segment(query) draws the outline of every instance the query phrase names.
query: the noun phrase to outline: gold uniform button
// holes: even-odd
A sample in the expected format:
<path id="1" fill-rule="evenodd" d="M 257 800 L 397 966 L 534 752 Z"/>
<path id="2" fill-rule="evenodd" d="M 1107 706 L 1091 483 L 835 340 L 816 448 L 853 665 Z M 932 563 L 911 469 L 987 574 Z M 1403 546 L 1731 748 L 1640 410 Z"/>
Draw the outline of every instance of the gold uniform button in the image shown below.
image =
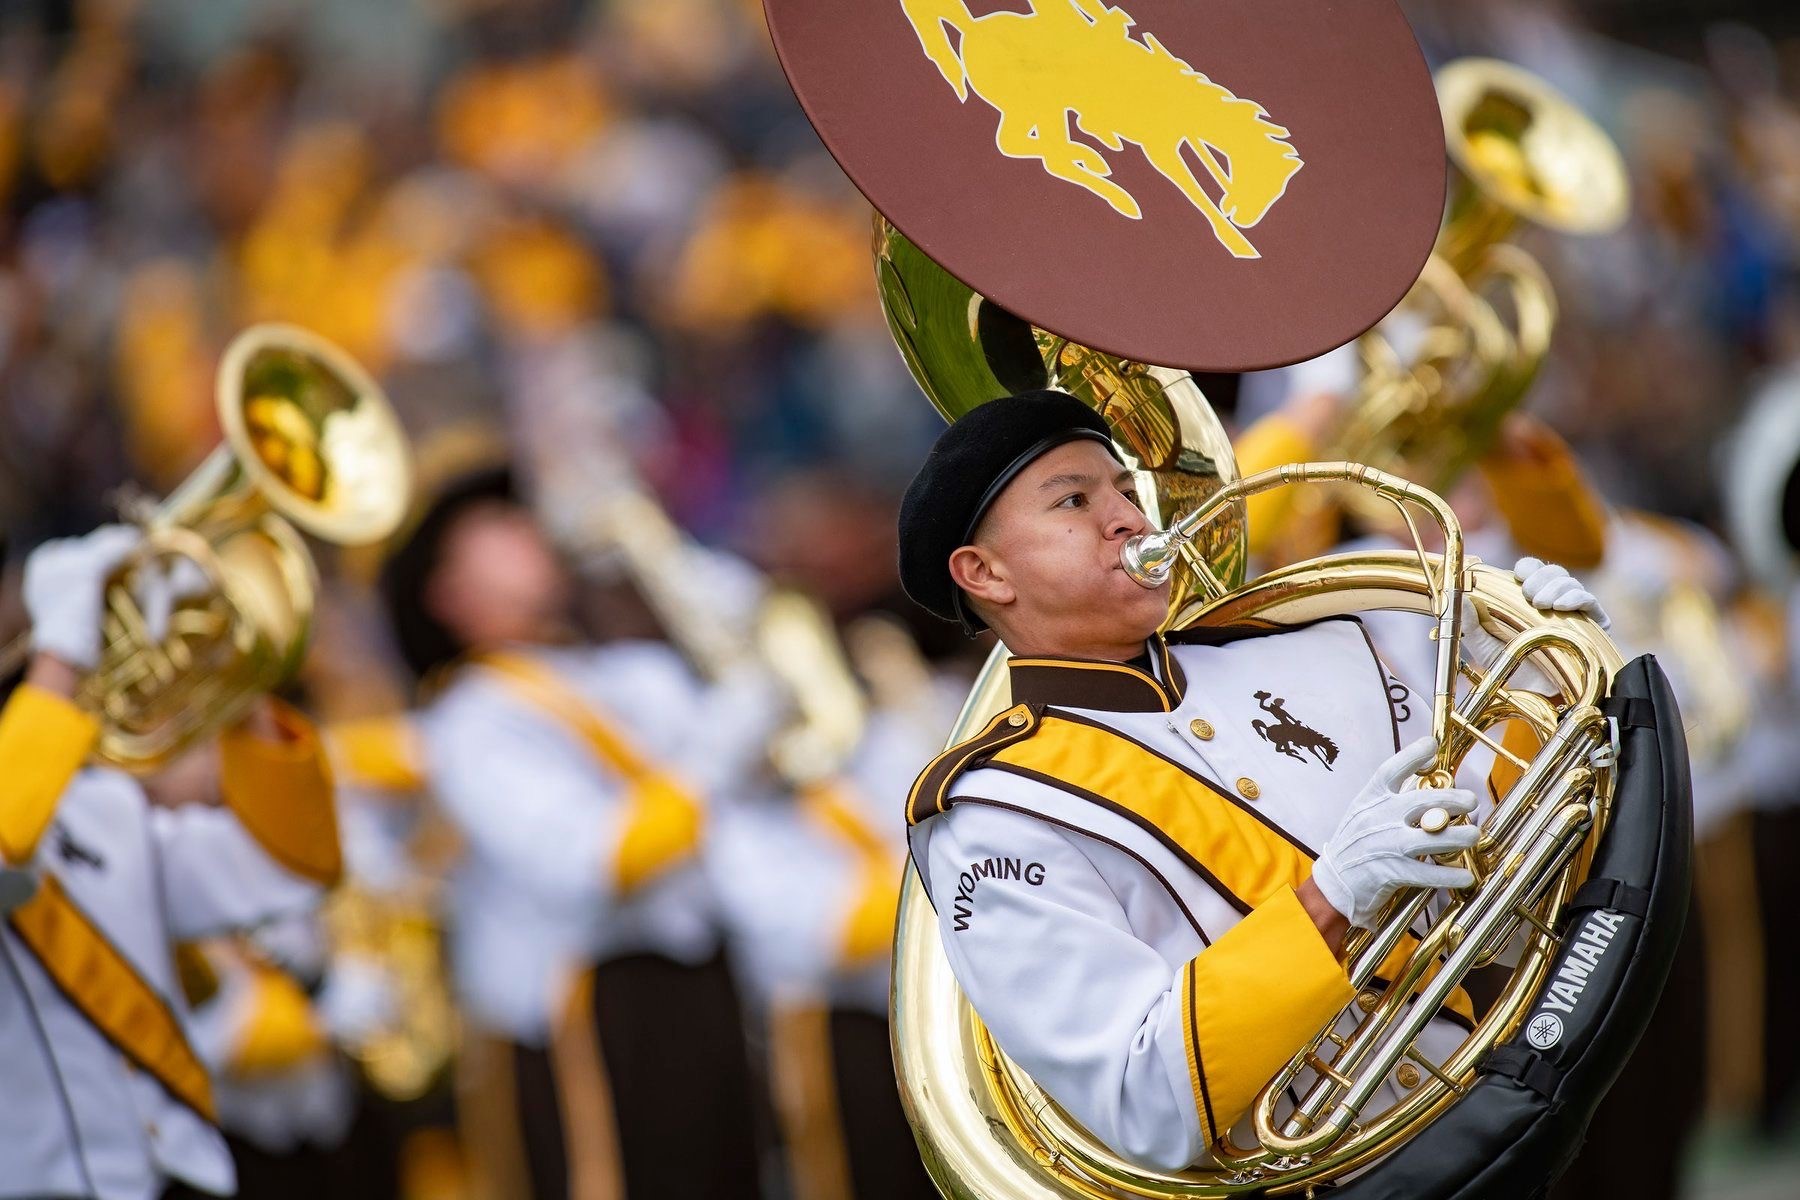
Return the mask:
<path id="1" fill-rule="evenodd" d="M 1027 724 L 1028 718 L 1023 712 L 1012 713 L 1007 722 L 1014 727 L 1022 727 Z"/>
<path id="2" fill-rule="evenodd" d="M 1421 1073 L 1414 1065 L 1407 1063 L 1400 1066 L 1396 1072 L 1396 1078 L 1401 1087 L 1409 1090 L 1417 1087 L 1421 1080 Z"/>
<path id="3" fill-rule="evenodd" d="M 1204 741 L 1210 740 L 1216 735 L 1213 725 L 1203 719 L 1196 718 L 1190 722 L 1190 730 L 1195 737 Z"/>
<path id="4" fill-rule="evenodd" d="M 1236 788 L 1243 797 L 1250 800 L 1257 800 L 1260 795 L 1260 787 L 1254 780 L 1248 777 L 1241 777 L 1236 782 Z"/>

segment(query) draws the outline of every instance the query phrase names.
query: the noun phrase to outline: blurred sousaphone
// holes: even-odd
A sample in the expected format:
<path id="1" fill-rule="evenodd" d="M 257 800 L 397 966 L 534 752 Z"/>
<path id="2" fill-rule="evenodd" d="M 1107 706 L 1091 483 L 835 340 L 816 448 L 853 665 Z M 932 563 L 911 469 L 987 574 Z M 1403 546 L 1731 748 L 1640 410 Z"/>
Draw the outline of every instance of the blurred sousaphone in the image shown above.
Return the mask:
<path id="1" fill-rule="evenodd" d="M 1036 327 L 974 292 L 932 260 L 878 213 L 874 218 L 874 256 L 878 291 L 888 326 L 913 376 L 946 421 L 953 421 L 987 400 L 1024 389 L 1057 388 L 1078 397 L 1107 420 L 1125 463 L 1136 472 L 1140 501 L 1159 528 L 1209 498 L 1239 476 L 1229 437 L 1189 372 L 1131 361 L 1086 347 Z M 1246 563 L 1246 527 L 1241 504 L 1184 549 L 1173 587 L 1172 612 L 1198 593 L 1205 578 L 1241 583 Z"/>
<path id="2" fill-rule="evenodd" d="M 1607 134 L 1545 80 L 1508 62 L 1467 57 L 1440 67 L 1435 76 L 1452 173 L 1449 204 L 1436 246 L 1414 286 L 1394 312 L 1356 342 L 1363 372 L 1356 396 L 1324 456 L 1373 465 L 1443 494 L 1491 446 L 1506 415 L 1521 402 L 1545 361 L 1558 313 L 1553 287 L 1538 261 L 1509 239 L 1521 224 L 1569 236 L 1594 236 L 1615 230 L 1628 209 L 1628 182 L 1620 154 Z M 1344 490 L 1339 496 L 1366 516 L 1380 502 L 1361 490 Z"/>
<path id="3" fill-rule="evenodd" d="M 1727 530 L 1731 542 L 1758 583 L 1779 595 L 1791 587 L 1800 565 L 1800 374 L 1790 368 L 1771 377 L 1757 392 L 1746 413 L 1724 445 L 1720 463 Z"/>
<path id="4" fill-rule="evenodd" d="M 329 341 L 295 326 L 263 323 L 244 330 L 230 343 L 218 367 L 216 397 L 224 441 L 162 502 L 127 501 L 125 516 L 145 528 L 144 548 L 107 585 L 101 661 L 81 685 L 77 701 L 101 719 L 97 758 L 136 774 L 153 771 L 243 714 L 255 697 L 281 684 L 298 668 L 309 640 L 317 583 L 315 566 L 301 533 L 348 546 L 374 542 L 394 531 L 405 512 L 410 488 L 410 462 L 405 438 L 381 388 L 355 361 Z M 133 576 L 150 564 L 184 583 L 161 639 L 152 636 Z M 8 650 L 23 653 L 24 639 Z"/>

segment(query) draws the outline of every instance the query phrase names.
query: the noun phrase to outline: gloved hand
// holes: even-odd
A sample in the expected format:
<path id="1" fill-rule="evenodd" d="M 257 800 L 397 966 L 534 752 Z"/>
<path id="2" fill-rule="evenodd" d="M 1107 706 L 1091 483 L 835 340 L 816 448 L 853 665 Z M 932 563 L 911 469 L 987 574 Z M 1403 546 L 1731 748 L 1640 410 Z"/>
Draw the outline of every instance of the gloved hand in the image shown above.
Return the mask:
<path id="1" fill-rule="evenodd" d="M 27 559 L 23 589 L 25 603 L 32 620 L 33 650 L 51 655 L 80 670 L 92 670 L 98 663 L 102 646 L 106 582 L 143 544 L 143 531 L 133 526 L 107 525 L 81 537 L 46 542 Z M 209 581 L 200 567 L 189 558 L 150 559 L 137 566 L 131 578 L 135 598 L 150 639 L 160 641 L 167 633 L 174 608 L 181 600 L 207 591 Z"/>
<path id="2" fill-rule="evenodd" d="M 1610 627 L 1610 620 L 1595 596 L 1564 568 L 1532 557 L 1519 559 L 1513 569 L 1527 600 L 1543 612 L 1582 613 L 1591 617 L 1604 629 Z M 1482 627 L 1475 604 L 1466 596 L 1463 601 L 1461 647 L 1463 657 L 1484 671 L 1502 655 L 1506 643 Z M 1557 687 L 1542 671 L 1528 660 L 1517 668 L 1510 677 L 1509 686 L 1546 695 L 1555 694 Z"/>
<path id="3" fill-rule="evenodd" d="M 1595 596 L 1562 566 L 1546 563 L 1534 557 L 1525 557 L 1518 560 L 1513 569 L 1527 600 L 1542 612 L 1583 613 L 1593 619 L 1604 629 L 1610 629 L 1610 619 Z"/>
<path id="4" fill-rule="evenodd" d="M 1421 860 L 1421 856 L 1443 854 L 1473 847 L 1480 830 L 1472 824 L 1452 825 L 1433 835 L 1418 827 L 1417 821 L 1429 808 L 1441 808 L 1454 816 L 1472 813 L 1477 797 L 1465 789 L 1401 789 L 1409 778 L 1433 761 L 1436 746 L 1429 737 L 1406 746 L 1384 763 L 1359 793 L 1315 863 L 1312 876 L 1324 898 L 1354 926 L 1369 928 L 1387 901 L 1403 887 L 1460 888 L 1474 883 L 1467 869 Z"/>
<path id="5" fill-rule="evenodd" d="M 136 551 L 142 540 L 141 530 L 128 526 L 108 524 L 81 537 L 49 541 L 35 550 L 26 561 L 22 590 L 24 603 L 31 620 L 34 651 L 51 655 L 78 670 L 93 670 L 100 656 L 106 584 L 110 575 Z"/>

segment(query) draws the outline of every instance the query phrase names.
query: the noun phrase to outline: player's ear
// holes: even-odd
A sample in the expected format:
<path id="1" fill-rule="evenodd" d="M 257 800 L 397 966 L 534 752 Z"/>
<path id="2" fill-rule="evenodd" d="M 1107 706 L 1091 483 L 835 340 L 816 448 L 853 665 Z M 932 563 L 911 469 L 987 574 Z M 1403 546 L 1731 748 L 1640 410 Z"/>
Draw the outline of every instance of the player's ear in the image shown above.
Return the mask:
<path id="1" fill-rule="evenodd" d="M 1003 565 L 992 551 L 979 545 L 970 544 L 959 547 L 951 554 L 948 565 L 952 581 L 971 597 L 991 605 L 1009 605 L 1015 598 L 1014 588 L 1006 576 Z"/>

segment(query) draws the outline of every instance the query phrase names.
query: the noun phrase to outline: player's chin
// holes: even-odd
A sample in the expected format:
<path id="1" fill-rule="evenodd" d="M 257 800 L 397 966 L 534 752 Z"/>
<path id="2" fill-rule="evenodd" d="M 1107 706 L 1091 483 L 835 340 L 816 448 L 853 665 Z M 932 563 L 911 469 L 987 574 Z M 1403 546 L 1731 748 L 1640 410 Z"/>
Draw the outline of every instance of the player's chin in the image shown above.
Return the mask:
<path id="1" fill-rule="evenodd" d="M 1121 617 L 1145 624 L 1150 633 L 1160 625 L 1167 613 L 1170 588 L 1167 583 L 1154 588 L 1146 588 L 1135 582 L 1126 574 L 1118 572 L 1112 592 L 1115 609 Z"/>

